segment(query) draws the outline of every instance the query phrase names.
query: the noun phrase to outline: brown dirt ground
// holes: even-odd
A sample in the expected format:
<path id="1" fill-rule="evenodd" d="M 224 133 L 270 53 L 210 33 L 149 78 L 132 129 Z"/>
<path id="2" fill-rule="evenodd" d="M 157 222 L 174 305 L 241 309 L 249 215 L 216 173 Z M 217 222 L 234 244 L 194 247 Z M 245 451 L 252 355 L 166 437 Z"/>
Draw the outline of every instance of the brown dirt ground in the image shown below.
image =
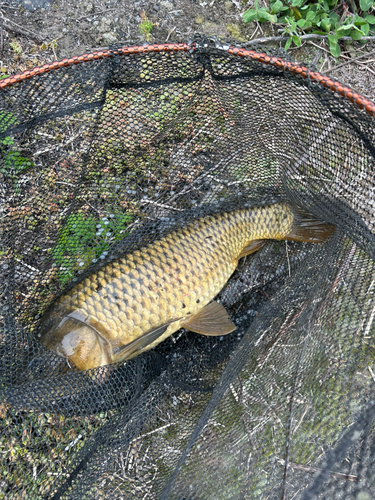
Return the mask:
<path id="1" fill-rule="evenodd" d="M 15 74 L 45 63 L 93 51 L 95 49 L 107 47 L 110 43 L 141 44 L 146 42 L 187 41 L 197 32 L 219 35 L 227 39 L 236 39 L 239 43 L 265 36 L 278 36 L 277 26 L 272 26 L 267 32 L 263 33 L 265 27 L 252 23 L 245 25 L 242 20 L 242 14 L 254 1 L 232 0 L 156 0 L 152 2 L 145 0 L 136 1 L 122 0 L 84 0 L 80 1 L 58 0 L 51 1 L 47 0 L 14 0 L 9 2 L 0 2 L 0 67 L 3 74 Z M 290 48 L 289 53 L 295 60 L 307 62 L 314 61 L 319 70 L 336 78 L 371 99 L 375 101 L 375 54 L 370 54 L 375 48 L 375 42 L 343 44 L 341 57 L 336 61 L 329 53 L 325 41 L 305 41 L 301 48 Z M 142 32 L 142 26 L 147 19 L 153 25 L 150 33 Z M 264 44 L 265 51 L 269 47 L 282 47 L 283 43 L 270 43 Z M 42 4 L 46 7 L 33 10 L 24 8 Z M 363 58 L 351 61 L 363 53 Z M 335 65 L 346 63 L 335 70 Z"/>

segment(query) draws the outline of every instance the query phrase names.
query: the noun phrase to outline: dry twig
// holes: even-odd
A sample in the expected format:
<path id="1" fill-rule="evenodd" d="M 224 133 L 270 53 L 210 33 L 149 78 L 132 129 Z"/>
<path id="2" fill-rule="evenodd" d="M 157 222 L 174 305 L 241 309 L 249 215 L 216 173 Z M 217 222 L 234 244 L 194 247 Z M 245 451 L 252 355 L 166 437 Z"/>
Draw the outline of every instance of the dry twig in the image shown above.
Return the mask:
<path id="1" fill-rule="evenodd" d="M 322 470 L 315 467 L 313 467 L 304 465 L 300 465 L 295 463 L 289 462 L 287 466 L 297 470 L 300 470 L 313 473 L 320 472 Z M 356 481 L 358 477 L 354 475 L 352 475 L 341 473 L 330 471 L 329 472 L 332 477 L 334 477 L 340 479 L 345 479 L 351 481 Z M 278 460 L 279 463 L 284 466 L 286 461 L 282 460 Z"/>
<path id="2" fill-rule="evenodd" d="M 1 27 L 14 32 L 15 33 L 23 35 L 33 39 L 39 42 L 43 42 L 43 38 L 39 35 L 26 28 L 19 25 L 13 21 L 5 17 L 3 13 L 1 11 L 0 14 L 0 19 Z"/>
<path id="3" fill-rule="evenodd" d="M 286 42 L 289 38 L 289 36 L 278 36 L 274 37 L 264 37 L 253 40 L 243 44 L 243 46 L 247 46 L 270 42 Z M 308 35 L 303 35 L 299 38 L 303 41 L 306 40 L 317 39 L 324 40 L 328 40 L 328 35 L 310 34 L 306 34 Z M 361 41 L 375 40 L 375 36 L 365 36 L 361 38 Z M 346 36 L 341 38 L 340 37 L 340 41 L 354 41 L 350 36 Z"/>
<path id="4" fill-rule="evenodd" d="M 96 12 L 92 12 L 88 14 L 86 14 L 80 17 L 75 19 L 76 22 L 80 21 L 87 18 L 93 17 L 110 12 L 116 10 L 118 10 L 118 7 L 115 8 L 107 9 L 100 11 Z"/>
<path id="5" fill-rule="evenodd" d="M 333 67 L 326 71 L 325 70 L 325 74 L 329 74 L 328 73 L 340 68 L 341 68 L 366 56 L 368 57 L 369 56 L 375 55 L 375 51 L 370 51 L 372 52 L 365 53 L 361 55 L 354 58 L 350 58 L 350 59 L 338 65 Z"/>

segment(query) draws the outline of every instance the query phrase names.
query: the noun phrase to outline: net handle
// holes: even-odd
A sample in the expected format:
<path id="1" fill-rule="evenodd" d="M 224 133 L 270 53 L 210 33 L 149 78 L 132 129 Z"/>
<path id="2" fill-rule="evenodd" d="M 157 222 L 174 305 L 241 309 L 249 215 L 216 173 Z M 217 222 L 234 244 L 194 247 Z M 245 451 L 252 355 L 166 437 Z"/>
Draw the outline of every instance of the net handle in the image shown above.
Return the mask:
<path id="1" fill-rule="evenodd" d="M 263 53 L 248 49 L 228 45 L 223 51 L 234 56 L 246 58 L 290 72 L 303 78 L 308 79 L 330 90 L 339 94 L 353 103 L 359 108 L 364 110 L 371 116 L 375 116 L 375 104 L 346 86 L 316 71 L 311 70 L 305 66 Z M 194 42 L 190 44 L 178 43 L 150 44 L 139 46 L 126 46 L 121 48 L 104 50 L 64 59 L 60 61 L 56 61 L 0 80 L 0 88 L 4 88 L 9 87 L 24 80 L 61 68 L 101 59 L 118 55 L 149 53 L 172 52 L 184 52 L 193 51 L 197 50 Z"/>

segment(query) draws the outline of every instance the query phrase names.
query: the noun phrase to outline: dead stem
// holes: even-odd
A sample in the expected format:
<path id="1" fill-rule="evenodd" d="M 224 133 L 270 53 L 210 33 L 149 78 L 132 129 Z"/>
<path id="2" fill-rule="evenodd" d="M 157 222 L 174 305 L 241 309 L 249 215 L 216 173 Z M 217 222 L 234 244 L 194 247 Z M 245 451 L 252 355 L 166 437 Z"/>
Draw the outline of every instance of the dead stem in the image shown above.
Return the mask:
<path id="1" fill-rule="evenodd" d="M 312 473 L 322 472 L 322 469 L 314 468 L 316 467 L 307 466 L 303 466 L 295 463 L 289 462 L 287 466 L 297 470 L 300 470 Z M 330 475 L 337 478 L 341 479 L 345 479 L 349 481 L 357 481 L 358 477 L 358 476 L 341 473 L 330 471 L 329 470 Z M 285 466 L 285 461 L 280 459 L 278 459 L 278 463 L 279 463 L 283 466 Z"/>
<path id="2" fill-rule="evenodd" d="M 374 382 L 375 382 L 375 375 L 371 367 L 372 366 L 368 366 L 368 369 Z"/>
<path id="3" fill-rule="evenodd" d="M 200 175 L 187 186 L 179 193 L 173 196 L 169 199 L 166 201 L 169 203 L 179 198 L 193 190 L 192 186 L 198 182 L 198 181 L 202 181 L 205 178 L 213 171 L 216 169 L 224 162 L 224 165 L 221 166 L 222 169 L 226 166 L 228 162 L 234 158 L 242 149 L 238 149 L 228 157 L 227 158 L 223 158 L 206 172 L 205 172 Z"/>
<path id="4" fill-rule="evenodd" d="M 2 25 L 2 27 L 15 33 L 27 36 L 35 40 L 39 43 L 43 41 L 42 37 L 24 27 L 22 27 L 11 20 L 5 17 L 3 13 L 0 10 L 0 22 Z"/>
<path id="5" fill-rule="evenodd" d="M 333 67 L 326 71 L 325 70 L 325 74 L 327 74 L 335 70 L 343 67 L 364 57 L 367 56 L 367 57 L 370 56 L 375 55 L 375 51 L 372 51 L 367 53 L 361 54 L 361 55 L 354 58 L 350 58 L 350 59 L 340 64 Z"/>
<path id="6" fill-rule="evenodd" d="M 366 327 L 365 333 L 364 335 L 365 337 L 368 336 L 369 332 L 370 332 L 371 326 L 373 322 L 375 314 L 375 306 L 374 306 L 371 313 L 368 323 Z"/>
<path id="7" fill-rule="evenodd" d="M 287 241 L 285 241 L 286 249 L 286 254 L 287 258 L 288 268 L 289 278 L 291 275 L 291 270 L 289 256 L 288 249 L 288 245 Z"/>
<path id="8" fill-rule="evenodd" d="M 296 312 L 289 322 L 287 324 L 288 318 L 289 320 L 290 314 L 286 319 L 280 331 L 272 341 L 268 345 L 265 353 L 259 362 L 258 369 L 261 369 L 271 354 L 277 343 L 281 338 L 284 333 L 293 325 L 305 309 L 307 305 L 308 301 L 306 300 L 300 310 Z"/>

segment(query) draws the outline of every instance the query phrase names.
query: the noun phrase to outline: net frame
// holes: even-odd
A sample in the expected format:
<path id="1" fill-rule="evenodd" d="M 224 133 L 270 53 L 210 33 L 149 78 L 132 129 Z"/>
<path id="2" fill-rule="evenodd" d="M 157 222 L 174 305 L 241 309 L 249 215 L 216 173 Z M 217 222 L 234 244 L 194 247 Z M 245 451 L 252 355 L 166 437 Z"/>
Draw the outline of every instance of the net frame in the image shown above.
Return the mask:
<path id="1" fill-rule="evenodd" d="M 254 50 L 238 47 L 225 43 L 219 41 L 218 37 L 206 38 L 206 48 L 209 42 L 215 49 L 240 58 L 247 58 L 268 65 L 273 66 L 317 83 L 322 86 L 341 95 L 357 105 L 361 109 L 365 109 L 370 116 L 374 116 L 375 112 L 375 104 L 366 98 L 341 83 L 310 69 L 304 65 L 295 62 L 287 61 L 279 57 L 273 56 Z M 199 42 L 192 42 L 187 44 L 181 43 L 145 44 L 98 51 L 57 61 L 5 78 L 0 81 L 0 88 L 4 88 L 9 87 L 19 82 L 68 66 L 82 64 L 86 62 L 113 57 L 117 55 L 140 54 L 167 52 L 194 52 L 199 46 Z"/>

